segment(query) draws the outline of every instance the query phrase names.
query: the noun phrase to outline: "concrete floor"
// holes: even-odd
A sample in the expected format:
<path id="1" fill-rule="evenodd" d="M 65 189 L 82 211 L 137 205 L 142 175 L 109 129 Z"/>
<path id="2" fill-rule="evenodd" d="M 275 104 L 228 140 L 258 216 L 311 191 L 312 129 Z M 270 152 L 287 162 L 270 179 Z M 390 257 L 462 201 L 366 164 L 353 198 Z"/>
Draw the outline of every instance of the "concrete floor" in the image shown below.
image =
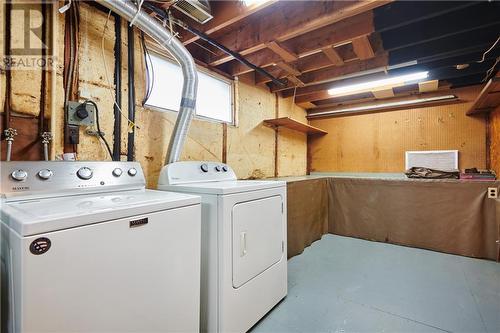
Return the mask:
<path id="1" fill-rule="evenodd" d="M 321 240 L 314 243 L 301 254 L 288 261 L 288 296 L 252 329 L 252 333 L 271 332 L 467 332 L 500 332 L 500 264 L 490 261 L 474 259 L 428 251 L 331 235 L 325 235 Z"/>

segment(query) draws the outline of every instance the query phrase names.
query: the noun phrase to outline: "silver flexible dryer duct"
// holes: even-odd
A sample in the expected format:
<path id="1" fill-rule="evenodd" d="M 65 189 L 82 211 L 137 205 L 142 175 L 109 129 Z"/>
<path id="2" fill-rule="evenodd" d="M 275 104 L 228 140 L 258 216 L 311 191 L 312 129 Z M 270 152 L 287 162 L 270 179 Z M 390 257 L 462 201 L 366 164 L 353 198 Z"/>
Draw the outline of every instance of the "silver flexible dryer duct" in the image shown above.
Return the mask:
<path id="1" fill-rule="evenodd" d="M 152 38 L 169 51 L 176 60 L 180 63 L 184 79 L 182 91 L 182 97 L 178 115 L 169 144 L 165 164 L 173 163 L 179 160 L 183 146 L 187 136 L 188 129 L 195 112 L 196 101 L 198 82 L 198 78 L 194 60 L 189 52 L 179 40 L 175 37 L 155 19 L 142 10 L 137 14 L 138 8 L 131 2 L 127 0 L 96 0 L 101 4 L 128 21 L 134 20 L 134 25 Z"/>

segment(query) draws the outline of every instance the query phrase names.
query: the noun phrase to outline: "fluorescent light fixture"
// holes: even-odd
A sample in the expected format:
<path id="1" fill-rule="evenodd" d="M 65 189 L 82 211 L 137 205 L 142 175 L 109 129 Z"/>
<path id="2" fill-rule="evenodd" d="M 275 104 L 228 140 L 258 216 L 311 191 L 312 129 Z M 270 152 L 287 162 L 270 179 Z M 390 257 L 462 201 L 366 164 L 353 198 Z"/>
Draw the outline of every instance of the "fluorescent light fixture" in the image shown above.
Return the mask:
<path id="1" fill-rule="evenodd" d="M 458 98 L 454 95 L 444 95 L 442 96 L 430 97 L 426 98 L 414 99 L 401 101 L 391 102 L 380 104 L 365 105 L 356 107 L 347 108 L 321 112 L 313 113 L 310 114 L 306 117 L 309 118 L 324 117 L 337 114 L 351 113 L 380 110 L 381 109 L 387 109 L 410 105 L 415 105 L 450 100 L 454 100 Z"/>
<path id="2" fill-rule="evenodd" d="M 364 92 L 375 90 L 377 88 L 383 88 L 381 87 L 391 88 L 395 86 L 408 84 L 408 83 L 424 79 L 428 77 L 428 71 L 423 71 L 399 76 L 391 77 L 384 79 L 366 82 L 334 88 L 328 90 L 328 93 L 333 96 L 341 96 Z"/>

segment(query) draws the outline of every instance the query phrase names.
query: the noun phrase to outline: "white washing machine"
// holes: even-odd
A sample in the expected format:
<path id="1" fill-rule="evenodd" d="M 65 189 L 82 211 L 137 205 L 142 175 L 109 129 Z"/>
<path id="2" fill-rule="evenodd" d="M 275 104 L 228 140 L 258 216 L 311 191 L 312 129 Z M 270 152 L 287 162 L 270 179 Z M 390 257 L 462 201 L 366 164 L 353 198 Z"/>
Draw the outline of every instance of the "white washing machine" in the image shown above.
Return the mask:
<path id="1" fill-rule="evenodd" d="M 145 190 L 145 179 L 139 163 L 131 162 L 5 162 L 1 162 L 1 215 L 2 305 L 2 332 L 194 332 L 199 330 L 200 240 L 200 197 L 184 194 Z"/>
<path id="2" fill-rule="evenodd" d="M 158 189 L 201 195 L 202 205 L 202 244 L 201 317 L 200 327 L 202 332 L 246 332 L 280 301 L 287 294 L 286 187 L 284 182 L 270 181 L 237 180 L 236 175 L 230 167 L 224 164 L 208 162 L 177 162 L 165 166 L 160 175 Z"/>

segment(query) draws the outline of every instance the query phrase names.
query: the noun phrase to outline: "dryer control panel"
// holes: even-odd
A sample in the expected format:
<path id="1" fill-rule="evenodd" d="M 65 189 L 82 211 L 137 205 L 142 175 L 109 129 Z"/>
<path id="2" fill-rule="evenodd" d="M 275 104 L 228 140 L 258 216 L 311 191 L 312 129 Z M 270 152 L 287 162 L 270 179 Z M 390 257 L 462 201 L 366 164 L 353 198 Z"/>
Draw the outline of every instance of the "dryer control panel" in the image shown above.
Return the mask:
<path id="1" fill-rule="evenodd" d="M 217 162 L 199 161 L 184 161 L 182 162 L 176 162 L 164 166 L 160 174 L 158 185 L 171 185 L 203 182 L 220 181 L 226 181 L 237 180 L 236 174 L 234 172 L 227 164 Z"/>
<path id="2" fill-rule="evenodd" d="M 60 196 L 71 194 L 81 194 L 132 189 L 140 189 L 145 187 L 145 180 L 140 163 L 134 162 L 61 161 L 30 161 L 22 162 L 12 161 L 0 163 L 0 192 L 3 197 L 8 199 L 13 197 L 30 199 L 35 198 Z"/>

